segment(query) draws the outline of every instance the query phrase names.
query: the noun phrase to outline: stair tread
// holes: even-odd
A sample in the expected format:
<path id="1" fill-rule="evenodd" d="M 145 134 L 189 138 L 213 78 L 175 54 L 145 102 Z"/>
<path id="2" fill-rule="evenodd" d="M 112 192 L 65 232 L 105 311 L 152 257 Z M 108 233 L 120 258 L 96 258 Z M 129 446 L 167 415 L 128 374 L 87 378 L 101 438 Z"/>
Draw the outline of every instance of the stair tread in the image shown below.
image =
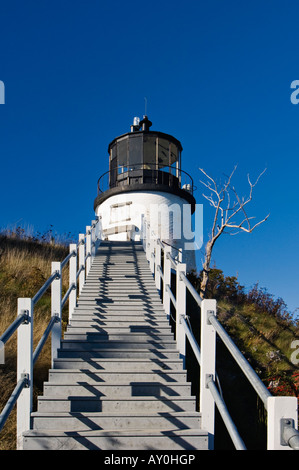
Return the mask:
<path id="1" fill-rule="evenodd" d="M 170 435 L 176 435 L 181 436 L 194 434 L 206 436 L 206 431 L 199 428 L 189 429 L 182 429 L 175 430 L 166 428 L 162 430 L 159 429 L 155 430 L 146 430 L 142 429 L 136 430 L 106 430 L 98 429 L 94 430 L 78 431 L 73 432 L 69 431 L 66 432 L 58 430 L 31 430 L 24 433 L 24 437 L 32 435 L 38 436 L 53 436 L 57 437 L 62 436 L 71 437 L 72 435 L 76 436 L 79 434 L 86 436 L 98 435 L 105 435 L 126 436 L 130 436 L 134 437 L 136 432 L 140 435 L 148 436 L 158 434 L 166 437 L 167 433 Z"/>
<path id="2" fill-rule="evenodd" d="M 162 411 L 158 414 L 155 412 L 152 413 L 148 412 L 129 412 L 114 412 L 116 413 L 111 412 L 107 413 L 103 412 L 75 412 L 77 411 L 63 412 L 58 411 L 56 412 L 50 412 L 36 411 L 31 413 L 31 417 L 45 417 L 49 418 L 62 417 L 66 418 L 71 417 L 97 417 L 99 416 L 104 418 L 111 417 L 117 418 L 134 417 L 191 417 L 197 417 L 201 416 L 201 413 L 197 411 Z"/>
<path id="3" fill-rule="evenodd" d="M 143 401 L 186 401 L 194 401 L 195 397 L 189 394 L 187 395 L 163 396 L 156 396 L 152 395 L 144 396 L 129 396 L 123 397 L 95 396 L 91 395 L 87 396 L 75 396 L 71 397 L 72 401 L 77 401 L 75 400 L 81 401 L 83 398 L 89 401 L 93 400 L 96 401 L 130 401 L 134 402 Z M 40 395 L 37 400 L 46 401 L 64 401 L 69 399 L 64 397 L 58 396 L 50 396 Z"/>
<path id="4" fill-rule="evenodd" d="M 63 374 L 68 373 L 76 374 L 79 373 L 87 373 L 90 369 L 86 367 L 87 368 L 69 369 L 59 369 L 55 368 L 49 369 L 48 373 L 55 373 L 63 375 Z M 161 372 L 165 374 L 169 373 L 181 375 L 186 373 L 188 372 L 184 369 L 183 369 L 179 371 L 171 371 L 160 368 L 153 366 L 153 371 L 145 371 L 141 373 L 148 374 L 152 374 L 152 372 L 156 370 L 160 373 Z M 111 374 L 116 373 L 129 375 L 127 374 L 131 373 L 135 373 L 133 372 L 121 371 L 115 370 L 117 371 L 112 371 L 98 370 L 97 374 Z"/>
<path id="5" fill-rule="evenodd" d="M 158 386 L 156 387 L 163 386 L 173 387 L 187 386 L 185 387 L 191 386 L 191 382 L 183 381 L 182 382 L 162 380 L 160 377 L 159 382 L 155 382 L 147 381 L 146 380 L 142 381 L 132 382 L 137 384 L 141 386 Z M 101 382 L 94 380 L 93 382 L 91 379 L 88 385 L 98 386 L 99 387 L 105 386 L 103 387 L 132 387 L 132 383 L 124 382 Z M 86 383 L 74 383 L 66 381 L 64 382 L 45 381 L 43 386 L 49 387 L 47 386 L 56 387 L 65 387 L 63 386 L 69 387 L 69 386 L 73 387 L 77 387 L 84 386 Z"/>

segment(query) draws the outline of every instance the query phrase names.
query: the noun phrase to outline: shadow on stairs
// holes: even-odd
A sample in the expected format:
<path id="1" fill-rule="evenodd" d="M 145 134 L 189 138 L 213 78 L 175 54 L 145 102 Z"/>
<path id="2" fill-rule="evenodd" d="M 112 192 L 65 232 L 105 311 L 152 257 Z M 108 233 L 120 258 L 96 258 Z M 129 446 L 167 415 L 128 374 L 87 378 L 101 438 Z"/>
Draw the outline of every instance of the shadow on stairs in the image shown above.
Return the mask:
<path id="1" fill-rule="evenodd" d="M 208 449 L 208 437 L 206 432 L 201 430 L 200 415 L 196 410 L 196 399 L 191 394 L 191 387 L 182 363 L 141 243 L 127 242 L 103 242 L 98 250 L 61 345 L 53 368 L 49 372 L 48 382 L 44 383 L 44 394 L 38 398 L 37 411 L 32 413 L 32 429 L 24 434 L 24 450 L 190 450 Z"/>

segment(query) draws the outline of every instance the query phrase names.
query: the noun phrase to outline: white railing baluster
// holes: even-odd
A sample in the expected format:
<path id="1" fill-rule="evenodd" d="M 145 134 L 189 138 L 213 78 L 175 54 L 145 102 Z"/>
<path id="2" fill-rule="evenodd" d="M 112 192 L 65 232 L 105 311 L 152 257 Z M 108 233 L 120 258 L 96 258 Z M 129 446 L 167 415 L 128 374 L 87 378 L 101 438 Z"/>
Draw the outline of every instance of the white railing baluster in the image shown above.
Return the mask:
<path id="1" fill-rule="evenodd" d="M 156 264 L 155 255 L 155 248 L 156 242 L 155 244 L 155 239 L 153 236 L 153 234 L 150 234 L 150 238 L 149 242 L 150 246 L 149 248 L 150 254 L 150 258 L 149 262 L 150 266 L 150 269 L 153 275 L 155 272 L 155 262 Z"/>
<path id="2" fill-rule="evenodd" d="M 91 264 L 91 226 L 86 226 L 86 254 L 85 252 L 86 260 L 86 278 L 90 270 Z"/>
<path id="3" fill-rule="evenodd" d="M 214 434 L 215 412 L 215 403 L 212 395 L 207 386 L 208 379 L 215 379 L 216 355 L 216 332 L 214 328 L 210 323 L 209 318 L 210 314 L 216 316 L 216 300 L 204 299 L 201 304 L 201 339 L 200 346 L 201 356 L 200 379 L 200 409 L 202 416 L 202 425 L 203 429 L 207 430 L 209 434 L 209 449 L 214 449 Z"/>
<path id="4" fill-rule="evenodd" d="M 23 448 L 23 438 L 22 434 L 30 429 L 30 417 L 32 409 L 33 389 L 33 303 L 31 298 L 18 298 L 18 315 L 22 314 L 25 312 L 27 316 L 27 320 L 20 325 L 18 329 L 17 342 L 17 382 L 23 379 L 26 379 L 26 385 L 23 389 L 17 401 L 17 449 L 20 450 Z"/>
<path id="5" fill-rule="evenodd" d="M 79 244 L 80 242 L 79 249 L 79 270 L 80 272 L 79 277 L 79 294 L 80 294 L 84 285 L 85 281 L 85 235 L 83 234 L 79 234 Z"/>
<path id="6" fill-rule="evenodd" d="M 96 230 L 97 220 L 92 220 L 91 231 L 91 263 L 92 265 L 96 252 Z"/>
<path id="7" fill-rule="evenodd" d="M 146 228 L 147 224 L 146 222 L 146 218 L 145 220 L 144 215 L 142 215 L 141 223 L 142 231 L 142 242 L 144 251 L 146 252 L 146 235 L 147 237 Z"/>
<path id="8" fill-rule="evenodd" d="M 140 241 L 142 242 L 143 246 L 144 249 L 144 214 L 141 214 L 140 229 Z"/>
<path id="9" fill-rule="evenodd" d="M 179 348 L 180 355 L 183 360 L 183 364 L 185 369 L 186 349 L 186 338 L 185 331 L 180 319 L 181 317 L 185 318 L 186 314 L 186 287 L 184 283 L 180 277 L 180 273 L 186 274 L 186 264 L 181 263 L 177 265 L 176 272 L 176 339 L 178 350 Z"/>
<path id="10" fill-rule="evenodd" d="M 155 241 L 155 283 L 156 287 L 159 292 L 161 291 L 161 276 L 159 268 L 161 268 L 161 247 L 159 242 L 157 238 Z"/>
<path id="11" fill-rule="evenodd" d="M 74 286 L 69 296 L 69 317 L 68 322 L 70 323 L 72 316 L 77 305 L 77 250 L 77 245 L 75 244 L 70 244 L 70 253 L 74 252 L 74 256 L 71 257 L 69 263 L 69 287 Z"/>
<path id="12" fill-rule="evenodd" d="M 163 282 L 163 304 L 165 312 L 167 316 L 168 319 L 170 315 L 170 297 L 169 293 L 167 289 L 167 286 L 171 286 L 171 262 L 168 256 L 167 255 L 171 253 L 171 247 L 170 247 L 166 245 L 164 249 L 164 258 L 163 273 L 164 277 Z"/>
<path id="13" fill-rule="evenodd" d="M 57 357 L 57 352 L 60 347 L 61 336 L 62 332 L 62 310 L 61 305 L 62 289 L 61 266 L 61 262 L 52 262 L 52 274 L 56 272 L 57 274 L 57 278 L 55 278 L 51 285 L 51 317 L 55 317 L 55 321 L 56 320 L 52 329 L 51 340 L 51 355 L 52 369 L 54 365 L 54 361 Z"/>
<path id="14" fill-rule="evenodd" d="M 149 262 L 150 262 L 151 256 L 151 246 L 150 239 L 151 241 L 150 232 L 150 226 L 146 221 L 145 225 L 146 229 L 146 257 Z"/>

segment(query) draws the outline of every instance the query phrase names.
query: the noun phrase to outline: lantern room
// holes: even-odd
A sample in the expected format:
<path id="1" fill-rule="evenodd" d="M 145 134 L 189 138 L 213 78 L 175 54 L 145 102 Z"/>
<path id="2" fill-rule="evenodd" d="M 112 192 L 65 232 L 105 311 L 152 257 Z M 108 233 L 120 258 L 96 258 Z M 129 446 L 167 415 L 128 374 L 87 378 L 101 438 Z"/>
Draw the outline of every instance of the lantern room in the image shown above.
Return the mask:
<path id="1" fill-rule="evenodd" d="M 151 131 L 150 128 L 152 124 L 145 115 L 142 121 L 135 117 L 131 127 L 131 131 L 116 138 L 108 145 L 109 161 L 109 171 L 102 175 L 98 182 L 98 196 L 95 202 L 95 207 L 108 197 L 119 192 L 128 191 L 148 190 L 163 191 L 174 193 L 185 199 L 194 207 L 195 201 L 193 197 L 193 181 L 190 175 L 181 170 L 181 158 L 182 146 L 180 142 L 171 135 L 156 131 Z"/>

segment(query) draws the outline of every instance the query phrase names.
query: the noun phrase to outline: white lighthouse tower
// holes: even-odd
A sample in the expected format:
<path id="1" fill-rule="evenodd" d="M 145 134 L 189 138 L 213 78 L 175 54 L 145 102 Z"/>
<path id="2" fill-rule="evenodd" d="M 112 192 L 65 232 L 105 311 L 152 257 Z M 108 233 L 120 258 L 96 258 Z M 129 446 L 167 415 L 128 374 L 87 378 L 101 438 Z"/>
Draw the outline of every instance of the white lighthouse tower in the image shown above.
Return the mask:
<path id="1" fill-rule="evenodd" d="M 160 240 L 172 247 L 173 255 L 177 255 L 180 248 L 183 253 L 183 260 L 187 265 L 188 270 L 195 269 L 194 238 L 194 233 L 191 226 L 196 203 L 193 194 L 193 182 L 192 177 L 181 169 L 181 161 L 182 145 L 177 139 L 170 135 L 161 132 L 149 130 L 152 124 L 146 115 L 142 121 L 135 117 L 130 132 L 117 137 L 108 146 L 109 160 L 109 170 L 98 179 L 98 194 L 94 202 L 94 209 L 101 222 L 102 235 L 105 240 L 140 240 L 140 233 L 144 217 L 150 223 L 151 229 Z"/>

